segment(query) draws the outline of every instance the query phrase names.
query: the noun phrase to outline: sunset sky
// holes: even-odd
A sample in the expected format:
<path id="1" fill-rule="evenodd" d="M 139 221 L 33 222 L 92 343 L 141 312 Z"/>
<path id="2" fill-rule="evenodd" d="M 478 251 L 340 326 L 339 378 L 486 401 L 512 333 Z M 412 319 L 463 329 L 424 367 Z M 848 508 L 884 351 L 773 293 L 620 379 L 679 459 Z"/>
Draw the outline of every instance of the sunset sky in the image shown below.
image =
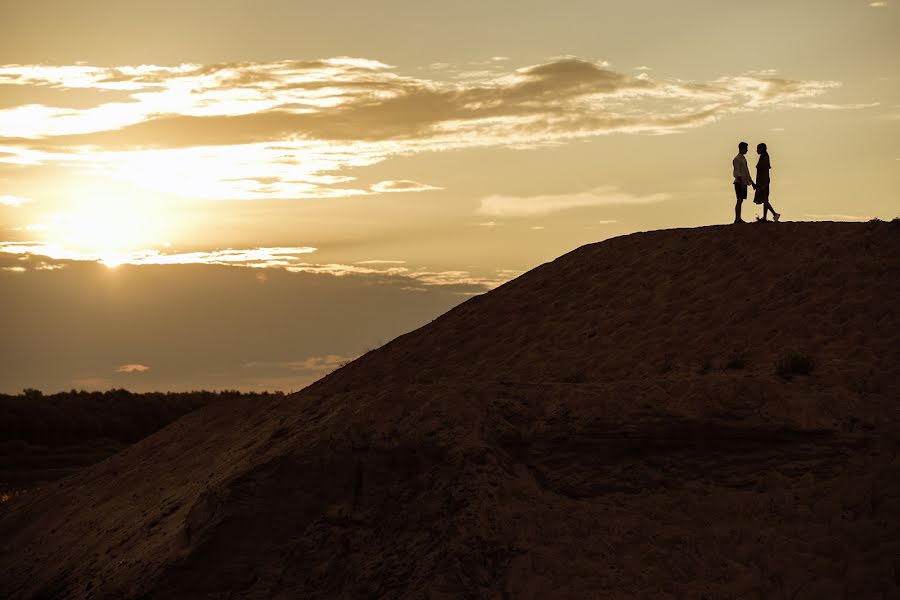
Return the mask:
<path id="1" fill-rule="evenodd" d="M 734 217 L 731 165 L 738 141 L 749 141 L 752 172 L 757 142 L 767 142 L 772 160 L 772 202 L 786 220 L 865 220 L 900 216 L 900 1 L 785 0 L 738 3 L 707 0 L 435 2 L 405 0 L 310 2 L 298 0 L 14 1 L 0 0 L 0 317 L 3 326 L 0 391 L 126 388 L 139 391 L 220 388 L 295 390 L 358 355 L 430 320 L 451 307 L 583 244 L 641 230 L 727 223 Z"/>

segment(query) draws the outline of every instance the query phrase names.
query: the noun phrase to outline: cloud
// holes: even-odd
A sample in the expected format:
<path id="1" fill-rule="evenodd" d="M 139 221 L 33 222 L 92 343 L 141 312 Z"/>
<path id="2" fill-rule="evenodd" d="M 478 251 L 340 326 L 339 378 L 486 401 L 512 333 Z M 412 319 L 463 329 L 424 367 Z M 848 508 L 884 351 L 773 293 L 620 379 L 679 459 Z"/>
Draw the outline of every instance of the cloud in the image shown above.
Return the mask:
<path id="1" fill-rule="evenodd" d="M 260 369 L 267 368 L 286 369 L 293 372 L 318 372 L 331 371 L 357 358 L 356 356 L 345 356 L 333 354 L 308 357 L 300 360 L 286 361 L 253 361 L 242 364 L 242 367 L 246 369 Z"/>
<path id="2" fill-rule="evenodd" d="M 369 260 L 358 261 L 354 264 L 395 264 L 399 265 L 404 264 L 408 261 L 400 260 L 389 260 L 373 259 Z"/>
<path id="3" fill-rule="evenodd" d="M 389 192 L 417 192 L 431 190 L 439 190 L 443 188 L 408 180 L 397 180 L 395 181 L 382 181 L 371 186 L 372 191 L 380 193 Z"/>
<path id="4" fill-rule="evenodd" d="M 16 208 L 28 203 L 32 202 L 32 200 L 28 198 L 25 198 L 12 195 L 0 195 L 0 205 L 12 207 Z"/>
<path id="5" fill-rule="evenodd" d="M 331 198 L 395 191 L 423 191 L 434 187 L 401 180 L 380 183 L 368 189 L 353 185 L 347 170 L 373 165 L 392 157 L 465 148 L 497 146 L 531 148 L 613 133 L 646 134 L 674 133 L 743 112 L 782 109 L 860 108 L 866 105 L 815 104 L 811 100 L 838 86 L 838 82 L 779 78 L 773 71 L 747 73 L 698 82 L 670 78 L 651 79 L 646 71 L 634 76 L 612 70 L 607 63 L 566 56 L 514 70 L 496 56 L 460 79 L 450 74 L 443 80 L 405 75 L 385 63 L 359 58 L 155 66 L 0 65 L 0 84 L 27 88 L 115 90 L 125 98 L 78 107 L 26 104 L 0 109 L 0 163 L 30 166 L 53 164 L 77 171 L 112 177 L 154 190 L 207 199 Z"/>
<path id="6" fill-rule="evenodd" d="M 114 370 L 119 373 L 144 373 L 150 370 L 150 367 L 140 364 L 126 364 L 118 367 Z"/>
<path id="7" fill-rule="evenodd" d="M 870 2 L 869 5 L 871 7 L 875 7 L 879 8 L 881 7 L 885 7 L 889 4 L 885 1 L 877 1 L 873 2 Z"/>
<path id="8" fill-rule="evenodd" d="M 289 273 L 353 277 L 374 284 L 400 284 L 411 290 L 424 290 L 436 287 L 459 293 L 482 293 L 509 280 L 508 271 L 496 270 L 493 275 L 474 275 L 468 271 L 455 270 L 437 271 L 406 266 L 406 261 L 376 259 L 359 261 L 354 264 L 306 262 L 306 256 L 317 249 L 304 247 L 232 249 L 184 253 L 163 253 L 156 250 L 147 250 L 109 257 L 76 252 L 59 246 L 33 241 L 23 242 L 0 242 L 0 260 L 5 255 L 29 261 L 0 269 L 19 272 L 53 270 L 61 269 L 71 264 L 97 262 L 110 267 L 130 266 L 139 267 L 189 265 L 210 265 L 239 268 L 284 270 Z M 257 277 L 259 283 L 267 283 L 267 277 Z"/>
<path id="9" fill-rule="evenodd" d="M 290 267 L 296 264 L 302 256 L 317 251 L 314 247 L 279 247 L 275 248 L 263 247 L 248 249 L 230 249 L 205 252 L 177 253 L 163 253 L 153 250 L 137 254 L 126 262 L 133 265 L 197 264 L 231 265 L 257 268 L 276 267 Z"/>
<path id="10" fill-rule="evenodd" d="M 556 195 L 540 195 L 524 197 L 495 195 L 483 198 L 477 212 L 484 215 L 508 217 L 536 217 L 570 209 L 601 206 L 645 204 L 661 202 L 669 198 L 668 194 L 658 193 L 640 196 L 624 192 L 613 186 L 603 186 L 586 192 Z"/>
<path id="11" fill-rule="evenodd" d="M 473 291 L 478 289 L 487 290 L 497 287 L 511 278 L 505 272 L 501 274 L 498 269 L 496 276 L 492 277 L 475 276 L 467 271 L 461 270 L 439 271 L 418 270 L 410 272 L 406 275 L 418 283 L 427 286 L 434 286 L 456 288 L 463 292 Z"/>
<path id="12" fill-rule="evenodd" d="M 605 225 L 615 224 L 619 222 L 616 220 L 598 220 L 593 222 L 591 225 L 588 225 L 584 228 L 590 230 L 605 229 Z"/>
<path id="13" fill-rule="evenodd" d="M 841 221 L 867 221 L 871 219 L 871 216 L 864 216 L 840 214 L 806 214 L 803 216 L 816 220 Z"/>
<path id="14" fill-rule="evenodd" d="M 855 110 L 869 108 L 874 108 L 880 106 L 880 102 L 874 102 L 870 103 L 843 104 L 823 103 L 808 103 L 801 105 L 805 107 L 820 110 Z"/>
<path id="15" fill-rule="evenodd" d="M 191 264 L 224 265 L 260 268 L 271 267 L 290 267 L 304 264 L 302 256 L 317 251 L 312 247 L 267 247 L 244 249 L 231 249 L 182 253 L 172 252 L 166 253 L 155 250 L 143 250 L 111 256 L 81 252 L 53 244 L 33 241 L 0 242 L 0 253 L 41 256 L 57 260 L 66 260 L 100 262 L 109 266 L 117 266 L 122 264 L 139 265 L 158 265 Z"/>
<path id="16" fill-rule="evenodd" d="M 280 363 L 280 366 L 286 367 L 292 371 L 331 371 L 356 358 L 330 354 L 330 355 L 310 357 L 300 361 Z"/>

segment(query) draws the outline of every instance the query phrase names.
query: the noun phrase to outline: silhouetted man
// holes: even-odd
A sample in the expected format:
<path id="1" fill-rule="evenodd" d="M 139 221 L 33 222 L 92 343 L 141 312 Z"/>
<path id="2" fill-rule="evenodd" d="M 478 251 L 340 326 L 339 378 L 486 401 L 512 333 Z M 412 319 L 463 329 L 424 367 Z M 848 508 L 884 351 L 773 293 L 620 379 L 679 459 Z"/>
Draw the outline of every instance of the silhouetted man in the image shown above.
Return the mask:
<path id="1" fill-rule="evenodd" d="M 752 186 L 756 190 L 756 185 L 751 178 L 745 155 L 748 151 L 749 146 L 748 143 L 741 141 L 738 146 L 739 152 L 733 160 L 734 187 L 736 196 L 735 215 L 735 224 L 740 223 L 745 223 L 741 217 L 741 208 L 743 200 L 747 199 L 748 186 Z"/>

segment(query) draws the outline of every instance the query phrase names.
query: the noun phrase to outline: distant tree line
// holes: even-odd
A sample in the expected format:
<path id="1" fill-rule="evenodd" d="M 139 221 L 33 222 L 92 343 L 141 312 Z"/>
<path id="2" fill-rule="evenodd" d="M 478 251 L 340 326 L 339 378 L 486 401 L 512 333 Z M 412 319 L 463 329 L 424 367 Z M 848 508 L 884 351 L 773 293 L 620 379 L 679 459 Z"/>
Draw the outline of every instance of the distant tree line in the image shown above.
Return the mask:
<path id="1" fill-rule="evenodd" d="M 36 389 L 26 389 L 18 395 L 0 394 L 0 441 L 21 440 L 33 445 L 54 446 L 73 444 L 94 440 L 107 439 L 127 444 L 133 443 L 160 429 L 181 416 L 211 402 L 244 397 L 272 398 L 283 396 L 282 392 L 245 393 L 235 390 L 213 391 L 134 393 L 124 389 L 114 389 L 102 392 L 92 392 L 75 390 L 47 395 Z"/>

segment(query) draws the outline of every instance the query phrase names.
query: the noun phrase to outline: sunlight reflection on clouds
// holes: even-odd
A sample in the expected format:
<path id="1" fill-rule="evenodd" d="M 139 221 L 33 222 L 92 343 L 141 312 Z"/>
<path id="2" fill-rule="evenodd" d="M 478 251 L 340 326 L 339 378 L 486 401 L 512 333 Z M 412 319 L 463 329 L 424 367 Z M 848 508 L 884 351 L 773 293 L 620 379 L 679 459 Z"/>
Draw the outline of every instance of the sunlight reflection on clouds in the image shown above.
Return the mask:
<path id="1" fill-rule="evenodd" d="M 498 286 L 522 272 L 496 269 L 493 276 L 478 276 L 463 270 L 437 271 L 405 266 L 405 261 L 373 259 L 352 264 L 307 262 L 307 256 L 317 251 L 315 247 L 269 247 L 188 252 L 161 252 L 157 250 L 142 250 L 111 255 L 76 251 L 62 245 L 39 242 L 0 242 L 0 253 L 49 259 L 56 261 L 98 262 L 112 268 L 122 265 L 140 266 L 163 265 L 212 265 L 261 269 L 281 269 L 290 273 L 307 273 L 340 277 L 351 276 L 369 276 L 394 281 L 399 278 L 408 282 L 408 287 L 424 289 L 430 286 L 456 286 L 464 293 L 475 292 L 479 293 Z M 39 270 L 64 268 L 65 262 L 57 264 L 43 263 L 33 268 Z M 25 272 L 26 268 L 16 266 L 16 271 Z M 261 277 L 260 282 L 265 283 L 266 279 Z"/>
<path id="2" fill-rule="evenodd" d="M 781 108 L 861 108 L 868 105 L 815 104 L 809 101 L 840 85 L 836 82 L 782 79 L 770 71 L 723 77 L 705 82 L 650 78 L 645 72 L 637 77 L 611 70 L 606 63 L 566 57 L 502 73 L 503 61 L 491 59 L 483 70 L 466 67 L 465 77 L 450 76 L 446 81 L 401 75 L 384 62 L 344 57 L 324 60 L 110 67 L 18 65 L 0 66 L 0 85 L 128 91 L 131 101 L 102 103 L 83 109 L 27 104 L 0 110 L 0 163 L 27 165 L 57 164 L 82 172 L 106 175 L 153 190 L 202 199 L 328 198 L 401 191 L 396 185 L 353 186 L 347 169 L 373 165 L 394 156 L 486 146 L 529 148 L 615 132 L 652 134 L 673 133 L 740 112 Z M 435 188 L 426 182 L 402 191 L 422 191 Z"/>

